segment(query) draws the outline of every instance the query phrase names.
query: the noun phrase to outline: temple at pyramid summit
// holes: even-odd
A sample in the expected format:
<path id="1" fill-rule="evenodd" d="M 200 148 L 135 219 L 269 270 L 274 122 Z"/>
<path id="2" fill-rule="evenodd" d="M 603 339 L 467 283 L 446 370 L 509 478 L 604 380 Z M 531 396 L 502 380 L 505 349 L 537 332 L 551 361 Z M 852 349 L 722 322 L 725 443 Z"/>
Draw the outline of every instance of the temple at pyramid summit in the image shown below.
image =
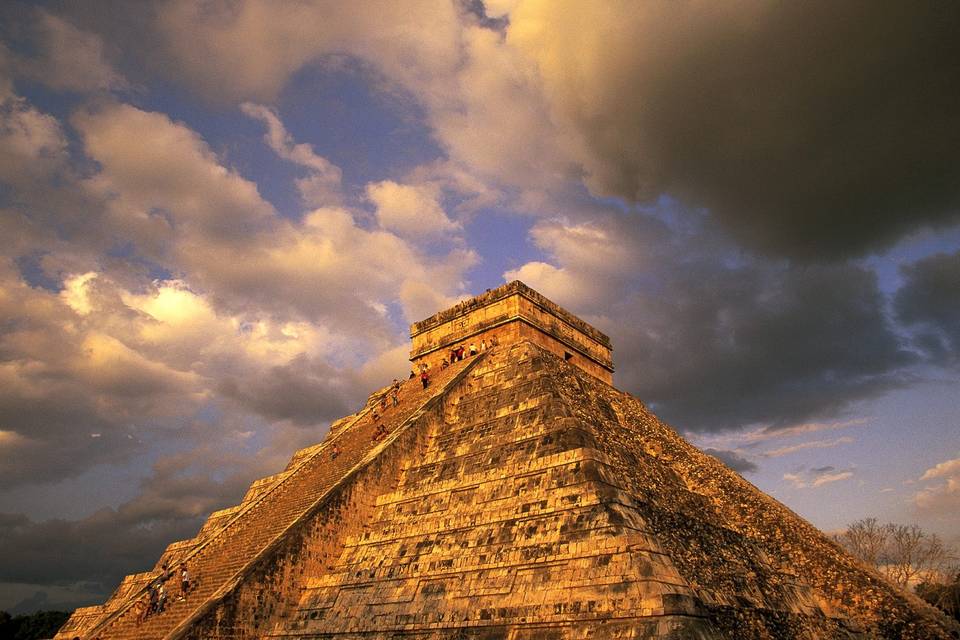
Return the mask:
<path id="1" fill-rule="evenodd" d="M 444 359 L 449 360 L 449 352 L 453 347 L 473 345 L 479 349 L 485 345 L 512 344 L 527 340 L 557 355 L 607 383 L 612 384 L 613 367 L 611 342 L 607 336 L 519 281 L 515 281 L 506 285 L 464 302 L 420 322 L 414 323 L 411 328 L 412 349 L 410 360 L 417 365 L 441 366 Z"/>
<path id="2" fill-rule="evenodd" d="M 103 605 L 76 610 L 56 639 L 177 639 L 392 640 L 753 639 L 942 639 L 960 637 L 960 627 L 912 595 L 906 594 L 845 552 L 827 536 L 712 457 L 690 445 L 635 398 L 612 387 L 612 345 L 606 335 L 519 282 L 511 282 L 412 325 L 412 366 L 428 375 L 375 391 L 358 412 L 334 422 L 322 442 L 295 453 L 286 468 L 253 483 L 239 505 L 213 513 L 193 539 L 173 541 L 151 569 L 126 577 Z M 188 589 L 180 598 L 180 567 L 189 571 Z"/>

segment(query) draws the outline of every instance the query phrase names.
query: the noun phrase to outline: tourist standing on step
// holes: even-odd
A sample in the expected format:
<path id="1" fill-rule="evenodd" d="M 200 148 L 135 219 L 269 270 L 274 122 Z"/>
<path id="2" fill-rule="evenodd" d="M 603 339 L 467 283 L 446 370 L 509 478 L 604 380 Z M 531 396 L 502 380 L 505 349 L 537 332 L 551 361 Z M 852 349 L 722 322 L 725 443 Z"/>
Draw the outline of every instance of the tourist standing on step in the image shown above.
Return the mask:
<path id="1" fill-rule="evenodd" d="M 158 587 L 156 582 L 150 583 L 148 599 L 149 597 L 148 616 L 158 612 L 158 599 L 159 601 Z"/>
<path id="2" fill-rule="evenodd" d="M 166 604 L 167 599 L 167 595 L 165 585 L 161 582 L 158 589 L 157 600 L 157 612 L 160 613 L 164 612 Z"/>
<path id="3" fill-rule="evenodd" d="M 478 352 L 477 347 L 475 343 L 471 343 L 469 347 L 470 355 L 471 357 L 476 356 Z"/>
<path id="4" fill-rule="evenodd" d="M 184 600 L 189 589 L 190 585 L 190 576 L 187 568 L 185 563 L 181 563 L 180 571 L 181 589 L 179 599 Z"/>
<path id="5" fill-rule="evenodd" d="M 423 389 L 427 389 L 430 383 L 430 377 L 428 372 L 429 371 L 425 370 L 421 373 L 420 377 Z"/>

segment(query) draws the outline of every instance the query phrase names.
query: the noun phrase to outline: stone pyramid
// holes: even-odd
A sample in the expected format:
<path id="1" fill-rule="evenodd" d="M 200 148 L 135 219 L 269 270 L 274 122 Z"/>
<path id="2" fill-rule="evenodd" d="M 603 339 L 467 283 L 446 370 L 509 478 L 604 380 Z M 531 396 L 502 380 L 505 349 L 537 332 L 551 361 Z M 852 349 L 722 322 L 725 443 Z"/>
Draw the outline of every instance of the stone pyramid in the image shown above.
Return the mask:
<path id="1" fill-rule="evenodd" d="M 918 599 L 900 591 L 846 553 L 822 533 L 716 460 L 691 446 L 631 396 L 610 386 L 613 368 L 609 338 L 518 282 L 514 281 L 412 326 L 414 367 L 428 366 L 431 382 L 426 389 L 415 378 L 401 385 L 398 406 L 378 404 L 389 388 L 372 394 L 364 409 L 334 424 L 324 442 L 298 452 L 283 472 L 255 482 L 239 506 L 212 514 L 195 539 L 171 544 L 153 571 L 127 577 L 105 605 L 77 610 L 56 638 L 374 639 L 555 640 L 579 638 L 766 639 L 873 638 L 921 640 L 960 637 L 960 628 Z M 138 623 L 136 605 L 164 565 L 184 561 L 199 582 L 184 600 Z M 457 346 L 473 343 L 479 353 L 443 366 Z M 389 435 L 374 439 L 381 424 Z"/>

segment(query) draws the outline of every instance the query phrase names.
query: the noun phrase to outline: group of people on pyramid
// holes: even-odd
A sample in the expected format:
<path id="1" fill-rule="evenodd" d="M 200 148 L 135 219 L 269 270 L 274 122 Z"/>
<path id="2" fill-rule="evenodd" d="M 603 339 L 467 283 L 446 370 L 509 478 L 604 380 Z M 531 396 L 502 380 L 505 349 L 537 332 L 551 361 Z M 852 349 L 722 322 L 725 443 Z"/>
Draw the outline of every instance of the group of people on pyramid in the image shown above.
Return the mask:
<path id="1" fill-rule="evenodd" d="M 379 441 L 386 437 L 389 433 L 385 425 L 381 420 L 381 415 L 385 415 L 388 407 L 388 396 L 390 399 L 390 407 L 396 407 L 400 405 L 399 394 L 401 383 L 395 377 L 388 391 L 381 396 L 379 402 L 379 411 L 375 408 L 372 413 L 373 422 L 377 425 L 377 429 L 373 437 L 373 441 Z"/>
<path id="2" fill-rule="evenodd" d="M 380 397 L 379 404 L 379 413 L 376 407 L 372 413 L 373 422 L 377 425 L 377 429 L 373 436 L 373 441 L 379 441 L 386 437 L 389 432 L 381 420 L 381 416 L 385 415 L 388 407 L 388 396 L 392 407 L 399 407 L 399 398 L 400 382 L 395 378 L 389 390 Z M 454 362 L 461 361 L 468 355 L 475 356 L 498 344 L 496 337 L 491 337 L 489 345 L 485 339 L 481 340 L 479 347 L 472 341 L 468 347 L 461 344 L 451 349 L 449 359 L 443 358 L 440 365 L 441 369 L 445 369 Z M 409 378 L 413 379 L 419 377 L 423 389 L 428 389 L 431 379 L 429 364 L 421 362 L 418 366 L 419 375 L 416 370 L 411 370 Z"/>
<path id="3" fill-rule="evenodd" d="M 468 355 L 472 357 L 478 355 L 478 353 L 486 351 L 489 347 L 493 347 L 499 345 L 496 336 L 491 336 L 489 345 L 485 338 L 480 341 L 479 347 L 475 342 L 471 342 L 468 347 L 460 344 L 451 349 L 449 353 L 449 360 L 445 358 L 441 360 L 441 369 L 445 369 L 452 363 L 462 361 Z"/>
<path id="4" fill-rule="evenodd" d="M 463 361 L 466 356 L 475 356 L 491 347 L 497 346 L 498 342 L 496 336 L 491 336 L 489 344 L 485 338 L 481 340 L 479 346 L 474 341 L 467 346 L 460 344 L 452 348 L 449 353 L 449 358 L 445 357 L 441 360 L 440 365 L 441 370 L 445 369 L 455 362 Z M 423 389 L 428 389 L 431 380 L 429 368 L 429 364 L 421 362 L 418 366 L 419 368 L 419 373 L 415 370 L 411 370 L 409 378 L 413 379 L 419 376 Z"/>
<path id="5" fill-rule="evenodd" d="M 145 597 L 139 599 L 134 605 L 137 616 L 137 626 L 141 625 L 148 617 L 163 613 L 167 607 L 169 595 L 167 591 L 166 583 L 172 580 L 174 576 L 173 570 L 166 561 L 161 568 L 161 575 L 150 583 Z M 185 600 L 188 593 L 191 589 L 192 585 L 190 573 L 185 563 L 181 563 L 179 572 L 180 576 L 180 589 L 177 599 L 179 601 Z"/>

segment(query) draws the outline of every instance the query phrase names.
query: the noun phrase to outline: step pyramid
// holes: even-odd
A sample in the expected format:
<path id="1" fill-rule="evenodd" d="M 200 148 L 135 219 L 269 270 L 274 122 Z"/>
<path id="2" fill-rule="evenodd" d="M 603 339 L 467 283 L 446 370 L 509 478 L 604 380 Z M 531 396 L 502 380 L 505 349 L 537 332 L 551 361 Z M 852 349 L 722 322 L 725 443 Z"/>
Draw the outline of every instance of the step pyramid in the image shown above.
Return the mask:
<path id="1" fill-rule="evenodd" d="M 844 638 L 931 639 L 960 637 L 960 628 L 918 599 L 902 592 L 846 553 L 820 531 L 660 422 L 639 400 L 610 386 L 610 345 L 605 336 L 521 284 L 511 283 L 413 326 L 413 365 L 430 367 L 432 384 L 425 390 L 417 379 L 402 385 L 399 406 L 382 413 L 390 435 L 377 442 L 372 414 L 384 390 L 373 394 L 365 409 L 334 424 L 324 442 L 297 453 L 284 471 L 254 483 L 239 506 L 213 514 L 195 539 L 171 544 L 153 571 L 128 577 L 104 606 L 78 610 L 56 638 L 417 639 L 730 638 Z M 164 562 L 174 566 L 183 560 L 200 582 L 195 591 L 138 624 L 135 605 Z M 452 349 L 472 342 L 480 353 L 443 366 Z"/>

